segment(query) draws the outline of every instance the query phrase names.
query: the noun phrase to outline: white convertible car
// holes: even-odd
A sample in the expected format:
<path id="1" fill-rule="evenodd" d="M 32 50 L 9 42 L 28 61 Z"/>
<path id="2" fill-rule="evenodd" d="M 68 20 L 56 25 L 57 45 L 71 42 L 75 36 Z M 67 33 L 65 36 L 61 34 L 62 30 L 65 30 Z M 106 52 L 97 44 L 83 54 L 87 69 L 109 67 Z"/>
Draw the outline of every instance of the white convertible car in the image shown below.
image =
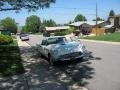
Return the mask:
<path id="1" fill-rule="evenodd" d="M 43 39 L 41 44 L 40 45 L 36 45 L 38 46 L 37 48 L 41 55 L 45 56 L 45 57 L 49 58 L 51 64 L 52 64 L 53 66 L 54 62 L 58 61 L 73 60 L 74 60 L 78 58 L 83 58 L 85 55 L 87 50 L 86 49 L 84 45 L 79 41 L 71 37 L 67 38 L 64 36 L 53 36 L 51 37 L 46 37 Z"/>

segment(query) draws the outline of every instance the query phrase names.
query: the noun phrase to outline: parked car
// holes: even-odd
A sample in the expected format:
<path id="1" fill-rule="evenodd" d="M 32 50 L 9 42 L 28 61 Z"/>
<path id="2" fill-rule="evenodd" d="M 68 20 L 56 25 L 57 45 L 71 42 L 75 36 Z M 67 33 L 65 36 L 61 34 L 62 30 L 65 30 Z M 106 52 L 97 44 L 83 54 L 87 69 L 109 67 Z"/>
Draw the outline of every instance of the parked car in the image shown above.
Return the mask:
<path id="1" fill-rule="evenodd" d="M 23 41 L 29 40 L 29 35 L 27 34 L 20 34 L 20 39 Z"/>
<path id="2" fill-rule="evenodd" d="M 76 40 L 72 39 L 74 38 L 69 38 L 69 39 L 64 36 L 50 36 L 52 37 L 47 37 L 43 39 L 41 44 L 40 45 L 36 45 L 38 46 L 37 48 L 40 53 L 40 55 L 42 55 L 48 58 L 49 59 L 51 64 L 54 65 L 54 62 L 58 61 L 73 60 L 77 59 L 78 58 L 83 58 L 85 55 L 87 51 L 85 47 L 80 41 Z"/>

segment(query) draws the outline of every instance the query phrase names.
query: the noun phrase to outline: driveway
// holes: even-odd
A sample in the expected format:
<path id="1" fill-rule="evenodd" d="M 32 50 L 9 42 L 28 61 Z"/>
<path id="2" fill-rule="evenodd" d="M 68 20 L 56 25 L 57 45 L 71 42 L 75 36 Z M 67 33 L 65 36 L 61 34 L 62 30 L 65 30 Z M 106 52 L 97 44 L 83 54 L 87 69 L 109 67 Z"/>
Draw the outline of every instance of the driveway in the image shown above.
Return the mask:
<path id="1" fill-rule="evenodd" d="M 78 60 L 74 62 L 69 62 L 57 63 L 59 64 L 55 67 L 50 66 L 47 60 L 44 58 L 39 57 L 39 55 L 31 56 L 37 60 L 38 60 L 38 63 L 34 64 L 33 65 L 33 66 L 36 65 L 38 70 L 35 75 L 37 75 L 34 77 L 38 77 L 42 79 L 35 79 L 38 80 L 34 82 L 39 82 L 44 81 L 41 83 L 45 82 L 54 82 L 57 84 L 55 85 L 70 86 L 77 84 L 79 86 L 84 86 L 88 88 L 90 90 L 120 90 L 120 72 L 119 68 L 120 64 L 120 54 L 119 56 L 120 50 L 120 46 L 118 45 L 109 44 L 92 42 L 86 41 L 82 41 L 86 46 L 89 51 L 91 51 L 93 58 L 89 59 L 86 61 L 82 62 L 79 60 Z M 31 38 L 27 43 L 32 46 L 33 46 L 37 45 L 34 43 L 33 45 L 33 42 L 39 43 L 37 42 L 41 41 L 41 37 L 43 36 L 37 36 L 33 35 L 29 37 Z M 41 72 L 41 73 L 42 74 L 38 73 L 39 72 Z M 34 78 L 33 76 L 31 79 Z M 35 38 L 32 38 L 33 36 Z M 51 76 L 51 78 L 48 77 Z M 53 76 L 54 80 L 52 78 Z M 45 83 L 43 84 L 46 85 Z M 42 68 L 42 72 L 41 71 Z M 30 70 L 32 71 L 34 70 Z M 50 86 L 52 86 L 51 84 Z M 40 76 L 41 75 L 43 76 Z M 49 78 L 46 78 L 47 77 Z"/>

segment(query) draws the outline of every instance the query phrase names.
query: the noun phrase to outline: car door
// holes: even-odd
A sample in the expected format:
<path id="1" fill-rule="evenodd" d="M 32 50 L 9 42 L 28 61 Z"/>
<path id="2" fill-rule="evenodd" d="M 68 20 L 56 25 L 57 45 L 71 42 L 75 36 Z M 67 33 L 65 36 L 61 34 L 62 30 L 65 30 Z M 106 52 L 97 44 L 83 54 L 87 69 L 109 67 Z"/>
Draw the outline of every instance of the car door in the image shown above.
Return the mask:
<path id="1" fill-rule="evenodd" d="M 50 45 L 46 45 L 46 47 L 44 47 L 44 54 L 47 58 L 48 56 L 49 50 L 48 46 Z"/>
<path id="2" fill-rule="evenodd" d="M 42 55 L 46 56 L 45 53 L 46 41 L 47 40 L 42 40 L 42 42 L 39 47 L 39 50 Z"/>

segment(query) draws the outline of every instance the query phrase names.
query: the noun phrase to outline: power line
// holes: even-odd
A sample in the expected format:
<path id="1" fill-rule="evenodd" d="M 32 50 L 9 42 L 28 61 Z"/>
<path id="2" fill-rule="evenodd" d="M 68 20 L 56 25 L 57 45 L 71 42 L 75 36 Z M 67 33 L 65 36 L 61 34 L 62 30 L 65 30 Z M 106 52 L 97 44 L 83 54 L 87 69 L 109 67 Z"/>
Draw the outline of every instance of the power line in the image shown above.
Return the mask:
<path id="1" fill-rule="evenodd" d="M 51 7 L 49 8 L 58 9 L 67 9 L 80 10 L 80 9 L 83 10 L 90 10 L 95 11 L 95 8 L 85 8 L 73 7 Z M 103 12 L 108 13 L 108 11 L 101 9 L 103 10 L 100 9 L 98 10 Z"/>
<path id="2" fill-rule="evenodd" d="M 86 9 L 90 10 L 91 9 L 95 9 L 93 8 L 84 8 L 72 7 L 51 7 L 49 8 L 60 9 Z"/>

